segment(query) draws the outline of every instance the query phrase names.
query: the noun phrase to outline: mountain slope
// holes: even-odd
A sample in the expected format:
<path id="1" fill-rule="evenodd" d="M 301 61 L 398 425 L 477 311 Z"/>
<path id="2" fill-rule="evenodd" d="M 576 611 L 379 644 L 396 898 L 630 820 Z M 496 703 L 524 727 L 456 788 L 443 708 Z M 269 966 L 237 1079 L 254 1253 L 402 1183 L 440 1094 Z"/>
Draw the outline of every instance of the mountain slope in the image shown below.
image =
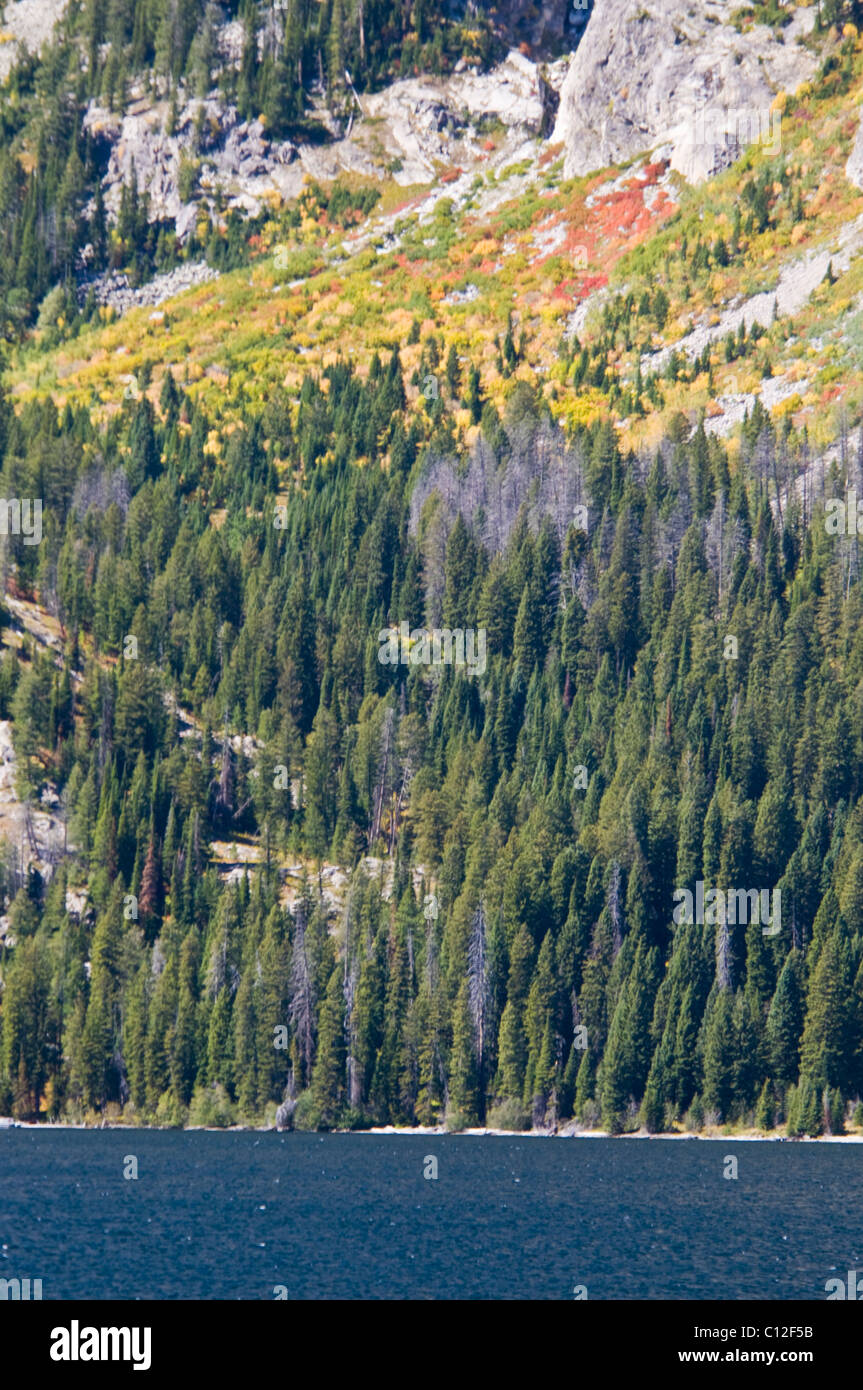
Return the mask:
<path id="1" fill-rule="evenodd" d="M 811 78 L 770 98 L 781 118 L 781 150 L 758 141 L 715 177 L 688 183 L 669 123 L 666 12 L 647 22 L 608 137 L 631 163 L 583 173 L 570 102 L 583 75 L 585 131 L 606 98 L 597 47 L 599 4 L 573 57 L 543 66 L 518 53 L 468 73 L 444 44 L 436 71 L 385 79 L 432 40 L 430 13 L 398 21 L 355 94 L 314 74 L 337 28 L 331 14 L 286 25 L 260 9 L 245 33 L 277 66 L 297 35 L 305 46 L 293 103 L 272 96 L 284 129 L 271 142 L 242 89 L 244 45 L 226 91 L 192 98 L 193 42 L 173 73 L 177 131 L 192 108 L 212 114 L 175 211 L 182 151 L 162 141 L 166 48 L 133 22 L 112 50 L 130 85 L 100 148 L 90 118 L 112 72 L 110 45 L 82 77 L 45 94 L 87 35 L 87 19 L 3 89 L 3 175 L 14 205 L 1 266 L 9 354 L 0 411 L 4 497 L 42 500 L 40 536 L 8 535 L 0 716 L 12 728 L 16 815 L 50 804 L 67 827 L 65 850 L 8 852 L 0 868 L 6 927 L 0 973 L 0 1111 L 143 1123 L 411 1124 L 783 1129 L 790 1135 L 859 1130 L 863 1116 L 863 826 L 860 775 L 860 567 L 853 500 L 863 489 L 860 356 L 863 201 L 856 173 L 863 53 L 850 6 L 810 32 L 800 59 Z M 124 174 L 123 130 L 153 114 L 153 205 Z M 691 19 L 706 55 L 733 48 L 754 17 L 702 5 Z M 268 196 L 274 142 L 295 149 L 296 197 Z M 633 136 L 647 108 L 639 74 L 660 73 L 657 120 Z M 443 25 L 451 40 L 476 45 L 466 16 Z M 344 28 L 359 54 L 361 10 L 350 7 Z M 501 119 L 482 120 L 493 90 Z"/>

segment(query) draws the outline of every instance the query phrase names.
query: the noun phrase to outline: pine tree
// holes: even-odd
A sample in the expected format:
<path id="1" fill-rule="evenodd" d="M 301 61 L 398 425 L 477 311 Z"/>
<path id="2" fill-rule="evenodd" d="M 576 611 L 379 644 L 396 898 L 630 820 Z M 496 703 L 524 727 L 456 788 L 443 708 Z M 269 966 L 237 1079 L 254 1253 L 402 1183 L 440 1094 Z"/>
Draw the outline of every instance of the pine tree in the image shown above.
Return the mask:
<path id="1" fill-rule="evenodd" d="M 184 1107 L 190 1104 L 197 1073 L 197 993 L 198 933 L 193 927 L 184 938 L 181 950 L 179 968 L 179 996 L 176 1021 L 172 1039 L 170 1066 L 172 1087 L 178 1103 Z"/>
<path id="2" fill-rule="evenodd" d="M 331 974 L 319 1016 L 317 1053 L 312 1080 L 312 1093 L 320 1115 L 320 1122 L 326 1128 L 331 1128 L 337 1123 L 345 1102 L 345 1072 L 343 967 L 337 963 Z"/>
<path id="3" fill-rule="evenodd" d="M 463 979 L 453 1010 L 453 1039 L 449 1070 L 449 1087 L 450 1101 L 462 1124 L 474 1124 L 478 1119 L 477 1084 L 475 1047 L 470 1005 L 468 981 Z"/>
<path id="4" fill-rule="evenodd" d="M 511 951 L 506 1003 L 501 1018 L 498 1043 L 499 1067 L 496 1089 L 503 1098 L 521 1099 L 524 1086 L 527 1057 L 527 1040 L 524 1027 L 524 1015 L 529 985 L 529 965 L 532 954 L 532 943 L 526 927 L 522 927 L 514 940 Z"/>
<path id="5" fill-rule="evenodd" d="M 766 1032 L 771 1071 L 783 1087 L 796 1082 L 799 1069 L 799 1049 L 803 1026 L 804 1015 L 801 973 L 799 953 L 793 949 L 787 956 L 779 976 L 767 1017 Z"/>
<path id="6" fill-rule="evenodd" d="M 733 997 L 728 989 L 718 989 L 715 994 L 712 1005 L 705 1018 L 704 1033 L 704 1080 L 703 1099 L 706 1110 L 715 1112 L 720 1122 L 731 1117 L 734 1100 L 733 1084 L 736 1055 L 736 1041 L 733 1017 Z"/>
<path id="7" fill-rule="evenodd" d="M 801 1076 L 815 1087 L 822 1089 L 826 1085 L 841 1086 L 847 1065 L 847 1059 L 853 1045 L 851 991 L 853 983 L 847 946 L 834 931 L 825 943 L 810 981 L 801 1046 Z"/>

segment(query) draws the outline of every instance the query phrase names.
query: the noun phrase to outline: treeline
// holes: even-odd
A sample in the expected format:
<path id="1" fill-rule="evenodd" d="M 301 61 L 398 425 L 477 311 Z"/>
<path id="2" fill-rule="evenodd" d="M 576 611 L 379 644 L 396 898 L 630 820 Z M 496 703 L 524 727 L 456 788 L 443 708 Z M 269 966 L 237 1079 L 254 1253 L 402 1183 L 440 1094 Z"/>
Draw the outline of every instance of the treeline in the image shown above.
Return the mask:
<path id="1" fill-rule="evenodd" d="M 312 90 L 326 98 L 334 112 L 350 104 L 350 86 L 361 91 L 418 71 L 442 73 L 462 57 L 485 64 L 496 50 L 492 27 L 481 4 L 442 6 L 419 0 L 407 5 L 390 0 L 290 0 L 277 7 L 254 0 L 114 0 L 87 0 L 71 28 L 88 55 L 87 79 L 89 95 L 101 95 L 115 109 L 121 106 L 131 77 L 145 74 L 148 83 L 169 91 L 183 85 L 191 95 L 206 96 L 214 86 L 250 120 L 263 113 L 273 134 L 290 132 L 305 115 Z M 235 37 L 229 47 L 222 36 L 227 23 L 239 24 L 239 53 Z"/>
<path id="2" fill-rule="evenodd" d="M 858 1109 L 863 1083 L 863 817 L 859 695 L 863 664 L 858 539 L 827 534 L 822 504 L 863 474 L 850 439 L 833 477 L 813 478 L 805 441 L 754 414 L 732 466 L 723 444 L 679 419 L 654 457 L 623 456 L 607 420 L 562 439 L 536 395 L 520 382 L 502 419 L 458 363 L 428 410 L 409 410 L 398 352 L 375 358 L 366 380 L 340 362 L 291 397 L 279 389 L 214 452 L 215 421 L 171 376 L 97 428 L 86 409 L 3 405 L 3 496 L 42 496 L 44 540 L 36 547 L 9 536 L 6 563 L 21 593 L 33 589 L 62 626 L 62 655 L 10 647 L 0 660 L 0 699 L 13 731 L 22 795 L 56 797 L 68 844 L 44 878 L 8 856 L 3 875 L 9 928 L 2 954 L 0 1112 L 222 1122 L 275 1116 L 304 1126 L 396 1122 L 602 1123 L 612 1129 L 725 1121 L 787 1122 L 792 1133 L 840 1129 Z M 487 629 L 488 669 L 479 677 L 454 668 L 380 664 L 378 631 L 398 622 Z M 767 938 L 758 926 L 674 927 L 674 891 L 702 879 L 711 887 L 781 889 L 782 931 Z M 222 882 L 211 845 L 254 834 L 261 861 L 239 885 Z M 483 432 L 470 459 L 454 454 L 450 406 L 474 389 Z M 329 912 L 315 877 L 326 860 L 354 870 L 342 911 Z M 279 871 L 300 856 L 309 876 L 289 911 Z"/>

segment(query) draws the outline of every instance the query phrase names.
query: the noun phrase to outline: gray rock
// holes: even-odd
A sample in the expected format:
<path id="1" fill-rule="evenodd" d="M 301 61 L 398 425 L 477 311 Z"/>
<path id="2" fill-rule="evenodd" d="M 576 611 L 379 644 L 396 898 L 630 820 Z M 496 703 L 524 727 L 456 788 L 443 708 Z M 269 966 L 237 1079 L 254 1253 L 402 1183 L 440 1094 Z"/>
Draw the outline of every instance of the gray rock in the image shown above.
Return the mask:
<path id="1" fill-rule="evenodd" d="M 188 202 L 180 194 L 181 167 L 184 161 L 198 161 L 200 187 L 206 196 L 222 191 L 229 207 L 239 207 L 255 216 L 272 193 L 290 197 L 294 190 L 288 172 L 297 155 L 296 147 L 288 141 L 269 142 L 261 122 L 238 122 L 236 108 L 213 99 L 188 101 L 178 113 L 175 132 L 167 133 L 168 103 L 142 98 L 131 103 L 121 118 L 92 102 L 84 118 L 83 129 L 107 138 L 113 146 L 103 184 L 105 205 L 110 217 L 118 214 L 123 185 L 131 179 L 133 163 L 139 189 L 148 193 L 151 219 L 174 220 L 178 238 L 185 242 L 195 224 L 198 193 Z"/>
<path id="2" fill-rule="evenodd" d="M 846 166 L 846 178 L 854 185 L 859 188 L 863 188 L 863 114 L 861 114 L 854 144 Z"/>
<path id="3" fill-rule="evenodd" d="M 132 308 L 144 306 L 156 307 L 171 298 L 196 285 L 218 277 L 218 273 L 204 262 L 200 261 L 177 266 L 169 272 L 157 276 L 141 287 L 133 289 L 126 275 L 118 272 L 107 272 L 97 277 L 83 281 L 78 285 L 78 298 L 82 304 L 90 292 L 94 293 L 97 303 L 110 306 L 122 314 Z"/>
<path id="4" fill-rule="evenodd" d="M 817 59 L 795 41 L 814 25 L 815 9 L 796 10 L 780 41 L 765 25 L 740 34 L 729 22 L 738 0 L 664 0 L 662 6 L 645 7 L 641 0 L 597 0 L 563 85 L 552 141 L 564 143 L 566 176 L 588 173 L 614 163 L 622 163 L 663 143 L 671 146 L 671 166 L 692 183 L 706 179 L 734 161 L 748 144 L 760 139 L 775 149 L 781 140 L 781 122 L 769 109 L 778 90 L 792 91 L 814 74 Z"/>
<path id="5" fill-rule="evenodd" d="M 863 214 L 853 221 L 844 225 L 822 245 L 783 265 L 774 287 L 752 296 L 742 303 L 733 303 L 724 308 L 716 324 L 700 324 L 677 342 L 641 358 L 642 372 L 660 371 L 665 367 L 672 352 L 684 353 L 691 360 L 700 355 L 708 344 L 721 340 L 729 333 L 736 334 L 742 321 L 749 332 L 755 323 L 768 328 L 776 315 L 787 318 L 792 317 L 801 310 L 824 279 L 830 266 L 836 275 L 844 273 L 863 249 Z"/>
<path id="6" fill-rule="evenodd" d="M 55 24 L 62 18 L 67 6 L 67 0 L 13 0 L 4 7 L 0 6 L 0 28 L 6 37 L 0 47 L 0 81 L 4 80 L 15 63 L 21 59 L 26 51 L 35 55 L 51 37 Z"/>
<path id="7" fill-rule="evenodd" d="M 452 306 L 470 303 L 479 298 L 479 289 L 475 284 L 470 283 L 462 290 L 454 290 L 444 297 L 444 303 Z"/>
<path id="8" fill-rule="evenodd" d="M 427 77 L 400 80 L 383 91 L 362 97 L 363 115 L 375 123 L 379 139 L 390 157 L 401 165 L 395 172 L 396 181 L 406 186 L 433 180 L 437 164 L 473 162 L 480 151 L 473 141 L 465 118 L 496 117 L 512 134 L 545 134 L 550 129 L 557 100 L 556 84 L 563 80 L 567 63 L 554 65 L 546 71 L 514 49 L 492 71 L 482 74 L 465 68 L 446 78 Z M 362 122 L 354 134 L 357 141 L 364 139 Z"/>

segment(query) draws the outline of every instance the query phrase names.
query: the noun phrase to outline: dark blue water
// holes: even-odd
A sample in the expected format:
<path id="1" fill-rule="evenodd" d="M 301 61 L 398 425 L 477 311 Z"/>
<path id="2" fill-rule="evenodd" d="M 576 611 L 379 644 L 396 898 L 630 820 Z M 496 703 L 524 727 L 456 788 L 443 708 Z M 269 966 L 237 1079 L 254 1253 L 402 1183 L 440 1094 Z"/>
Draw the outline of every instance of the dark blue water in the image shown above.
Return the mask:
<path id="1" fill-rule="evenodd" d="M 585 1285 L 589 1299 L 824 1299 L 826 1279 L 863 1265 L 863 1205 L 859 1200 L 863 1146 L 699 1141 L 125 1131 L 0 1130 L 0 1278 L 42 1278 L 44 1298 L 273 1299 L 275 1285 L 285 1285 L 288 1298 L 572 1298 L 575 1285 Z M 723 1178 L 724 1157 L 734 1154 L 739 1164 L 737 1181 Z M 122 1178 L 126 1155 L 138 1157 L 138 1180 Z M 423 1178 L 424 1159 L 437 1157 L 438 1179 Z"/>

